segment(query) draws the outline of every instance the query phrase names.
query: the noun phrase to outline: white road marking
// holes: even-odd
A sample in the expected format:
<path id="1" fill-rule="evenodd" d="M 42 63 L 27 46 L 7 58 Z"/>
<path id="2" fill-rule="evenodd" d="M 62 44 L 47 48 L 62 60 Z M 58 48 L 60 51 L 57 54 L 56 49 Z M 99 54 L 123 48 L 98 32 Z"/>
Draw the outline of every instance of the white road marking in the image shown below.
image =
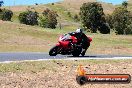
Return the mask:
<path id="1" fill-rule="evenodd" d="M 84 57 L 76 58 L 72 57 L 74 58 L 69 58 L 57 59 L 53 58 L 55 59 L 43 59 L 31 60 L 27 60 L 13 61 L 6 61 L 0 62 L 1 63 L 13 63 L 24 62 L 28 62 L 41 61 L 54 60 L 94 60 L 92 59 L 99 60 L 111 60 L 124 59 L 122 60 L 132 59 L 132 57 L 119 57 L 105 58 L 96 58 L 90 57 L 86 58 Z"/>

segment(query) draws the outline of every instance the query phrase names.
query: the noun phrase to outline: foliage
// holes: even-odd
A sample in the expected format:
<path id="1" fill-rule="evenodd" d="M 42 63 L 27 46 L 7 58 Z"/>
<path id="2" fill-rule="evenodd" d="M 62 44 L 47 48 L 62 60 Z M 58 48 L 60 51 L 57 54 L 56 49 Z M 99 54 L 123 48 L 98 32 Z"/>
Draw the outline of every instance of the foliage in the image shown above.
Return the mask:
<path id="1" fill-rule="evenodd" d="M 110 28 L 108 23 L 101 23 L 100 27 L 97 29 L 101 32 L 99 33 L 106 34 L 110 33 Z"/>
<path id="2" fill-rule="evenodd" d="M 127 1 L 124 1 L 122 4 L 123 7 L 127 8 L 128 4 Z"/>
<path id="3" fill-rule="evenodd" d="M 0 7 L 0 21 L 2 18 L 2 9 Z"/>
<path id="4" fill-rule="evenodd" d="M 72 17 L 71 12 L 68 11 L 67 13 L 68 17 Z"/>
<path id="5" fill-rule="evenodd" d="M 36 12 L 30 11 L 26 11 L 19 14 L 19 19 L 20 23 L 26 24 L 29 25 L 37 25 L 38 23 L 38 13 Z"/>
<path id="6" fill-rule="evenodd" d="M 51 4 L 54 5 L 54 3 Z"/>
<path id="7" fill-rule="evenodd" d="M 13 12 L 10 10 L 4 9 L 0 9 L 0 19 L 4 21 L 11 21 L 12 15 L 13 17 Z"/>
<path id="8" fill-rule="evenodd" d="M 50 12 L 50 9 L 46 8 L 43 12 L 42 14 L 45 16 L 49 14 L 48 13 Z"/>
<path id="9" fill-rule="evenodd" d="M 47 9 L 44 10 L 42 14 L 44 15 L 40 17 L 39 20 L 39 25 L 42 27 L 46 28 L 50 28 L 55 29 L 57 24 L 57 16 L 58 16 L 56 12 L 47 8 Z"/>
<path id="10" fill-rule="evenodd" d="M 27 18 L 28 12 L 26 11 L 19 14 L 19 19 L 20 23 L 27 24 L 26 21 L 27 21 L 26 16 Z"/>
<path id="11" fill-rule="evenodd" d="M 108 26 L 112 29 L 113 28 L 112 15 L 108 14 L 105 16 L 106 22 L 110 25 Z"/>
<path id="12" fill-rule="evenodd" d="M 126 34 L 132 34 L 132 22 L 131 20 L 131 25 L 130 23 L 127 27 Z"/>
<path id="13" fill-rule="evenodd" d="M 76 13 L 73 18 L 75 22 L 76 20 L 76 22 L 81 20 L 79 18 L 79 17 Z"/>
<path id="14" fill-rule="evenodd" d="M 115 29 L 117 34 L 128 34 L 132 32 L 131 28 L 132 29 L 131 23 L 132 25 L 132 17 L 131 19 L 132 15 L 127 9 L 128 8 L 121 7 L 117 7 L 114 11 L 112 15 L 112 20 L 114 29 Z"/>
<path id="15" fill-rule="evenodd" d="M 93 3 L 84 3 L 80 8 L 80 14 L 82 23 L 84 28 L 90 29 L 92 33 L 96 33 L 98 29 L 101 33 L 105 33 L 104 34 L 111 32 L 110 31 L 109 27 L 107 27 L 105 17 L 105 15 L 103 11 L 102 5 L 96 2 L 91 2 Z"/>
<path id="16" fill-rule="evenodd" d="M 35 3 L 35 5 L 38 5 L 38 3 Z"/>
<path id="17" fill-rule="evenodd" d="M 0 8 L 4 3 L 4 1 L 0 1 Z"/>
<path id="18" fill-rule="evenodd" d="M 48 19 L 46 17 L 42 16 L 40 16 L 39 19 L 39 24 L 41 27 L 48 28 L 49 27 L 48 23 Z"/>

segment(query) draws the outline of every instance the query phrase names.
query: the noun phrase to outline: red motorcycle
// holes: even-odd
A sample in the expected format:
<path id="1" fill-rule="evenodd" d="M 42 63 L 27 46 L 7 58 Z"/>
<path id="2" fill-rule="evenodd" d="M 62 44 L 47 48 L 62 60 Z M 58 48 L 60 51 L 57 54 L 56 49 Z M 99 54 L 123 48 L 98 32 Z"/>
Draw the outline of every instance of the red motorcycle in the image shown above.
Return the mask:
<path id="1" fill-rule="evenodd" d="M 55 46 L 50 49 L 49 54 L 51 56 L 56 56 L 57 54 L 68 55 L 72 55 L 76 57 L 80 55 L 82 51 L 82 45 L 80 44 L 76 44 L 78 43 L 78 39 L 74 36 L 72 36 L 69 34 L 63 34 L 65 35 L 61 35 L 59 38 L 59 41 L 58 42 Z M 87 37 L 89 41 L 89 44 L 92 40 L 92 38 L 88 37 Z"/>

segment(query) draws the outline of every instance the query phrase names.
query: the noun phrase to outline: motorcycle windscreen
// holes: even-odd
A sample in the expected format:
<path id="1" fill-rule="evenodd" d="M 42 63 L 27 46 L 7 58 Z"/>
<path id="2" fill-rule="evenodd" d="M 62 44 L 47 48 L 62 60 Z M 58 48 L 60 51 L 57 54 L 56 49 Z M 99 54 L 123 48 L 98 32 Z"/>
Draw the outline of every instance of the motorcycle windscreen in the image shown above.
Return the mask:
<path id="1" fill-rule="evenodd" d="M 61 41 L 65 41 L 69 39 L 71 39 L 71 35 L 67 34 L 63 35 L 60 39 Z"/>

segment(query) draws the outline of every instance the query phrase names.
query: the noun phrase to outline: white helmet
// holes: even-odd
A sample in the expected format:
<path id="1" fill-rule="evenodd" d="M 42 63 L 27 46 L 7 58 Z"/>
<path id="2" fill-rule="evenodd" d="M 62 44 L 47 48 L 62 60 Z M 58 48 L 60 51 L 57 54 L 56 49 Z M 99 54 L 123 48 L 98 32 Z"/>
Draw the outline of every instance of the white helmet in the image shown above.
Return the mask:
<path id="1" fill-rule="evenodd" d="M 82 29 L 78 28 L 76 31 L 76 33 L 82 33 L 83 32 Z"/>

